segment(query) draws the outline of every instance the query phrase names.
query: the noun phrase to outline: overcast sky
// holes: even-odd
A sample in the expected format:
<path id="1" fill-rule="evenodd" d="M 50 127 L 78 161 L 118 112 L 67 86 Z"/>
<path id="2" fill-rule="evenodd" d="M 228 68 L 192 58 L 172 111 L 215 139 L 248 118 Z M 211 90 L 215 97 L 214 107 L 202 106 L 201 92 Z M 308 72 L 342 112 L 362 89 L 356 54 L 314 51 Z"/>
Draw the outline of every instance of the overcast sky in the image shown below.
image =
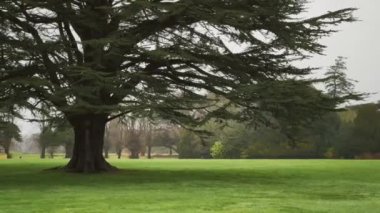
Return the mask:
<path id="1" fill-rule="evenodd" d="M 380 0 L 310 0 L 308 16 L 315 16 L 323 13 L 348 7 L 354 7 L 359 9 L 354 14 L 360 21 L 355 23 L 343 24 L 337 28 L 341 31 L 328 38 L 324 38 L 321 42 L 328 47 L 327 48 L 324 56 L 316 56 L 309 62 L 304 63 L 314 67 L 321 67 L 321 75 L 331 65 L 333 64 L 336 57 L 341 56 L 347 57 L 348 77 L 359 81 L 356 88 L 359 92 L 378 93 L 370 96 L 366 101 L 377 102 L 380 98 L 380 69 L 380 44 L 380 14 L 378 11 L 380 4 Z M 18 122 L 23 135 L 27 135 L 39 132 L 39 127 L 37 123 L 32 124 L 24 122 Z"/>
<path id="2" fill-rule="evenodd" d="M 312 0 L 309 9 L 311 15 L 317 15 L 329 11 L 337 10 L 348 7 L 354 7 L 359 9 L 354 14 L 360 21 L 354 23 L 342 24 L 337 28 L 341 31 L 327 38 L 322 39 L 322 43 L 327 46 L 325 56 L 316 56 L 310 62 L 312 66 L 322 67 L 324 71 L 332 64 L 337 56 L 342 56 L 347 57 L 348 77 L 359 81 L 356 87 L 358 91 L 370 93 L 379 93 L 379 94 L 373 94 L 366 100 L 372 102 L 376 102 L 380 99 L 380 42 L 380 15 L 378 11 L 380 4 L 380 0 Z"/>

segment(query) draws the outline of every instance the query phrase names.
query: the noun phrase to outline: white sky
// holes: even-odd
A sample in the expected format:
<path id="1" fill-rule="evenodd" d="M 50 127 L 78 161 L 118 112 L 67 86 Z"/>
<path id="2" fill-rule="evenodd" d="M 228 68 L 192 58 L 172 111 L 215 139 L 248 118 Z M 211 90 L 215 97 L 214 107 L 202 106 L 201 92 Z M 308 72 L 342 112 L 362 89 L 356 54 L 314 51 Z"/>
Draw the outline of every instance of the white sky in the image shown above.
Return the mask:
<path id="1" fill-rule="evenodd" d="M 332 64 L 337 56 L 342 56 L 347 57 L 348 77 L 359 81 L 357 84 L 357 91 L 369 93 L 379 93 L 370 96 L 366 101 L 375 102 L 380 100 L 380 72 L 377 71 L 380 69 L 380 14 L 378 11 L 380 4 L 380 0 L 310 0 L 308 16 L 315 16 L 323 13 L 348 7 L 354 7 L 360 9 L 355 12 L 355 16 L 362 21 L 346 24 L 342 24 L 337 28 L 341 31 L 329 37 L 321 40 L 322 44 L 327 46 L 324 56 L 317 56 L 305 63 L 313 67 L 321 67 L 321 74 Z M 18 121 L 21 130 L 23 135 L 27 135 L 40 132 L 38 123 L 30 123 Z"/>
<path id="2" fill-rule="evenodd" d="M 324 56 L 315 56 L 310 62 L 310 66 L 322 67 L 322 72 L 326 70 L 329 66 L 333 64 L 336 57 L 341 56 L 347 57 L 347 74 L 349 78 L 359 81 L 356 85 L 357 91 L 369 93 L 379 93 L 380 91 L 380 44 L 380 14 L 378 11 L 380 4 L 380 0 L 312 0 L 310 6 L 310 15 L 317 15 L 329 11 L 337 10 L 348 7 L 354 7 L 359 9 L 354 14 L 360 21 L 341 25 L 337 28 L 341 31 L 327 38 L 322 39 L 322 44 L 327 46 Z M 377 102 L 380 98 L 380 94 L 373 94 L 365 101 L 370 102 Z"/>

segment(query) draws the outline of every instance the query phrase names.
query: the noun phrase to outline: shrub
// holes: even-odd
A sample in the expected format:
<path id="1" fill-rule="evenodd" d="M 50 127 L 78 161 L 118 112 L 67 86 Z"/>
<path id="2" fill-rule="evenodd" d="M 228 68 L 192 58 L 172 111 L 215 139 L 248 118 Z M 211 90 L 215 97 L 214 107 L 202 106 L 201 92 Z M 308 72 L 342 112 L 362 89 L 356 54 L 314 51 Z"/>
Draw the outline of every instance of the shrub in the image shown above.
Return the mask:
<path id="1" fill-rule="evenodd" d="M 220 141 L 216 141 L 218 142 L 215 142 L 211 148 L 211 156 L 215 159 L 220 159 L 224 158 L 224 146 L 222 142 Z"/>

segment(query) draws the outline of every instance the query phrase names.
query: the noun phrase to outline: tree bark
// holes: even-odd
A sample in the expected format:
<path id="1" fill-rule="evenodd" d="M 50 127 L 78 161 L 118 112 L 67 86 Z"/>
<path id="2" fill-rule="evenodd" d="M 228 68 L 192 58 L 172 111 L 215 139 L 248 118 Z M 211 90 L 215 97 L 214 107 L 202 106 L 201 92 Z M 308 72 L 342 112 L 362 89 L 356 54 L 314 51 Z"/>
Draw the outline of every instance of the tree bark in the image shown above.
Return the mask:
<path id="1" fill-rule="evenodd" d="M 65 169 L 70 172 L 90 173 L 106 171 L 113 171 L 117 169 L 110 165 L 105 159 L 102 154 L 103 147 L 104 143 L 104 139 L 105 127 L 107 120 L 107 115 L 89 114 L 87 115 L 78 115 L 68 118 L 73 127 L 74 131 L 75 139 L 72 158 L 66 166 Z"/>

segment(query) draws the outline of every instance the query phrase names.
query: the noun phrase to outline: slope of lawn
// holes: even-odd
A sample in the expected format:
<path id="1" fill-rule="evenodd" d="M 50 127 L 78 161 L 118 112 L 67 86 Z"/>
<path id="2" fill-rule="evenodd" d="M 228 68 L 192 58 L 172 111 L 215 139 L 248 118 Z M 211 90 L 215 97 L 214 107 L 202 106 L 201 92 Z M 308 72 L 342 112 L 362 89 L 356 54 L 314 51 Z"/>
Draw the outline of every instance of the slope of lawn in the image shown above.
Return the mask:
<path id="1" fill-rule="evenodd" d="M 86 175 L 80 174 L 70 174 L 54 171 L 44 171 L 45 169 L 65 164 L 65 160 L 14 159 L 0 161 L 0 213 L 18 212 L 22 213 L 29 212 L 97 212 L 101 213 L 110 212 L 178 212 L 182 213 L 207 212 L 329 212 L 380 212 L 380 161 L 306 160 L 111 160 L 112 163 L 122 169 L 119 173 Z"/>

